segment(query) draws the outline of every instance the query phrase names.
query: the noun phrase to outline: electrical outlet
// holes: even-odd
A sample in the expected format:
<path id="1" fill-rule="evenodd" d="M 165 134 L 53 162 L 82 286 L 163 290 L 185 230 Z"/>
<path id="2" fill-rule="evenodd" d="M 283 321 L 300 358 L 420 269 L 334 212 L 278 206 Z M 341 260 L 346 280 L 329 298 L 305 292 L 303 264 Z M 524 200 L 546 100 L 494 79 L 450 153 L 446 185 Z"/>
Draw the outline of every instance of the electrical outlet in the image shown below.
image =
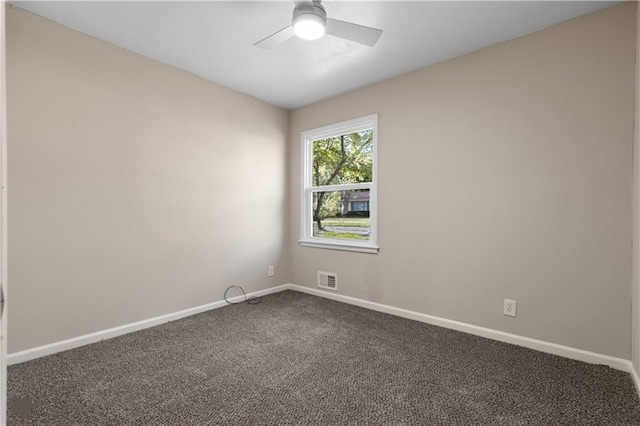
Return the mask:
<path id="1" fill-rule="evenodd" d="M 269 277 L 273 277 L 274 275 L 274 266 L 269 266 L 268 269 L 268 275 Z"/>
<path id="2" fill-rule="evenodd" d="M 504 308 L 503 312 L 505 316 L 517 317 L 516 316 L 517 303 L 515 300 L 505 299 L 504 300 Z"/>

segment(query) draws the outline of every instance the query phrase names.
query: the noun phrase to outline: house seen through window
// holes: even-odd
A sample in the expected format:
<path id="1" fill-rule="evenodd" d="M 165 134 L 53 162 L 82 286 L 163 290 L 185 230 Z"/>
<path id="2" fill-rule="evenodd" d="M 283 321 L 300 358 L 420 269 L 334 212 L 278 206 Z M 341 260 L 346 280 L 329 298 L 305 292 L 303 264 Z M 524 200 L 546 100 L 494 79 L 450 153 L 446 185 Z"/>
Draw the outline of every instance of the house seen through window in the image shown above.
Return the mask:
<path id="1" fill-rule="evenodd" d="M 302 217 L 301 244 L 329 248 L 370 252 L 376 252 L 376 184 L 375 180 L 376 160 L 376 133 L 377 116 L 374 115 L 309 131 L 303 133 L 304 155 L 302 202 Z"/>

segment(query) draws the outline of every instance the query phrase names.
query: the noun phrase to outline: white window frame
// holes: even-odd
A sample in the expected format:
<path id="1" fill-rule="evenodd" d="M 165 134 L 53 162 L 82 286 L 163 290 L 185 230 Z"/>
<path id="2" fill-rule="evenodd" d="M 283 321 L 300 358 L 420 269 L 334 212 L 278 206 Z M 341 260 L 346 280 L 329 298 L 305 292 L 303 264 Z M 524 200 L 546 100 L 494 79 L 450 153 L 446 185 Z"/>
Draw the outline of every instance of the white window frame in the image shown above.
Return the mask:
<path id="1" fill-rule="evenodd" d="M 302 172 L 300 202 L 301 207 L 300 220 L 300 238 L 299 242 L 300 246 L 378 254 L 379 247 L 377 243 L 377 144 L 378 132 L 377 125 L 378 117 L 376 113 L 366 116 L 306 131 L 301 133 L 302 149 Z M 373 128 L 373 149 L 372 182 L 314 187 L 312 179 L 313 141 L 360 131 Z M 314 192 L 353 190 L 355 189 L 369 189 L 370 199 L 370 235 L 368 241 L 356 240 L 348 240 L 317 237 L 313 235 L 312 205 Z"/>

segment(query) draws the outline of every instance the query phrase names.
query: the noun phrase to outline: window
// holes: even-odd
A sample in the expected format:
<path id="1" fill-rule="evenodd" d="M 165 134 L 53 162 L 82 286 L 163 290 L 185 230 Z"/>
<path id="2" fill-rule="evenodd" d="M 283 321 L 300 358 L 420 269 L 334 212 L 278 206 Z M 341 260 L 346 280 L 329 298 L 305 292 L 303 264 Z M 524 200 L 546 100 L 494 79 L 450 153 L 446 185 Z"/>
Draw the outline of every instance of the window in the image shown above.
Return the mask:
<path id="1" fill-rule="evenodd" d="M 373 253 L 378 251 L 376 234 L 377 204 L 376 176 L 377 134 L 377 114 L 308 131 L 302 133 L 303 155 L 301 205 L 301 235 L 300 244 L 306 246 Z"/>

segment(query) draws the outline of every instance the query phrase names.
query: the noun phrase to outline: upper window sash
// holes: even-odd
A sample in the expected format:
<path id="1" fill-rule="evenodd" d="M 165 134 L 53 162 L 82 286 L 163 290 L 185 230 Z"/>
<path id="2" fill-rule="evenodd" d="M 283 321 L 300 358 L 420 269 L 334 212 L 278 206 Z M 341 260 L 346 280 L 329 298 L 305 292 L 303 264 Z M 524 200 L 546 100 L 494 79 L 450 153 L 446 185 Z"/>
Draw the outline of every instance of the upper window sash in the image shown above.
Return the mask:
<path id="1" fill-rule="evenodd" d="M 303 183 L 305 188 L 313 187 L 312 177 L 313 143 L 318 140 L 345 134 L 364 131 L 369 129 L 373 129 L 373 157 L 374 157 L 371 183 L 375 183 L 376 178 L 377 148 L 377 114 L 373 114 L 365 117 L 358 118 L 333 125 L 326 126 L 321 128 L 302 132 L 302 138 L 304 146 L 302 163 L 303 167 Z"/>

